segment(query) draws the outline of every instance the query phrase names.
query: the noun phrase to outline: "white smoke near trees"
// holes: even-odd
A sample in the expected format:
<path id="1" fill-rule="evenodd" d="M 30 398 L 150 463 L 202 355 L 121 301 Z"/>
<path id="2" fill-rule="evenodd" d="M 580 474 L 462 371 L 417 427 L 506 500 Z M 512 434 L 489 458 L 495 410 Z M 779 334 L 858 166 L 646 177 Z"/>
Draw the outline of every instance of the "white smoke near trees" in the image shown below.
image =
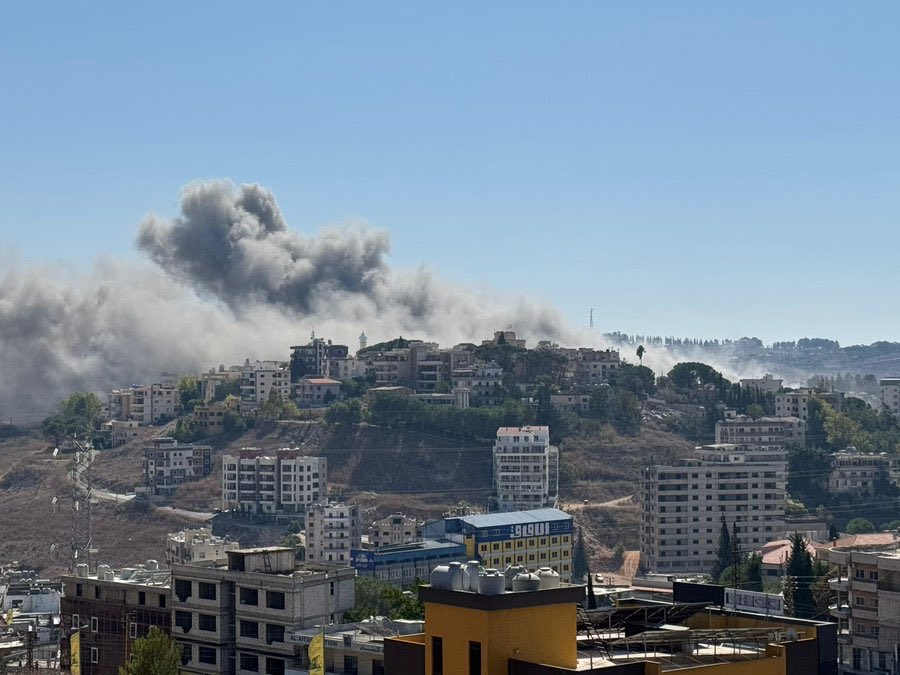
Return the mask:
<path id="1" fill-rule="evenodd" d="M 477 292 L 441 280 L 427 269 L 395 270 L 387 263 L 390 239 L 386 232 L 360 225 L 329 229 L 309 237 L 290 231 L 271 192 L 259 186 L 217 181 L 189 184 L 182 193 L 181 214 L 169 222 L 153 216 L 140 225 L 136 243 L 148 260 L 133 264 L 102 259 L 89 272 L 9 264 L 0 276 L 0 418 L 35 422 L 75 389 L 99 391 L 151 380 L 163 371 L 198 372 L 221 363 L 239 363 L 248 358 L 288 360 L 290 345 L 306 339 L 310 331 L 352 345 L 361 329 L 377 340 L 403 335 L 431 339 L 450 345 L 460 341 L 477 341 L 510 324 L 533 343 L 544 338 L 564 340 L 571 335 L 557 311 L 524 298 Z"/>

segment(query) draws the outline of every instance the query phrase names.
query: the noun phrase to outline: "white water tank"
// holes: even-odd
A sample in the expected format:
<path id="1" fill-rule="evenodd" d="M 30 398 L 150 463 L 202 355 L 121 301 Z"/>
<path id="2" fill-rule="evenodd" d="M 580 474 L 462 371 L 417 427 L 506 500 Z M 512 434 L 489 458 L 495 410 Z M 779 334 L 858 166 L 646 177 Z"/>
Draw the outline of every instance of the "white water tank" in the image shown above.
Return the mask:
<path id="1" fill-rule="evenodd" d="M 479 577 L 483 570 L 478 561 L 468 561 L 462 566 L 463 574 L 463 578 L 462 589 L 467 591 L 478 592 L 479 586 Z"/>
<path id="2" fill-rule="evenodd" d="M 76 565 L 76 576 L 82 578 L 88 577 L 89 573 L 89 567 L 87 563 L 81 563 Z"/>
<path id="3" fill-rule="evenodd" d="M 513 581 L 516 576 L 523 573 L 527 573 L 528 571 L 523 565 L 509 565 L 504 569 L 503 573 L 506 580 L 506 590 L 509 591 L 513 590 Z"/>
<path id="4" fill-rule="evenodd" d="M 535 591 L 540 589 L 540 578 L 537 574 L 524 572 L 519 574 L 513 579 L 512 586 L 512 591 Z"/>
<path id="5" fill-rule="evenodd" d="M 159 565 L 157 560 L 153 559 L 148 559 L 145 564 L 145 569 L 155 571 L 159 569 Z"/>
<path id="6" fill-rule="evenodd" d="M 453 562 L 448 565 L 440 565 L 434 568 L 430 576 L 430 582 L 433 587 L 449 590 L 463 590 L 463 574 L 461 562 Z"/>
<path id="7" fill-rule="evenodd" d="M 505 577 L 501 572 L 495 569 L 486 569 L 483 574 L 478 577 L 478 593 L 484 595 L 496 595 L 505 593 Z"/>
<path id="8" fill-rule="evenodd" d="M 538 570 L 537 574 L 540 579 L 540 588 L 541 590 L 560 587 L 560 579 L 559 574 L 549 567 L 543 567 Z"/>

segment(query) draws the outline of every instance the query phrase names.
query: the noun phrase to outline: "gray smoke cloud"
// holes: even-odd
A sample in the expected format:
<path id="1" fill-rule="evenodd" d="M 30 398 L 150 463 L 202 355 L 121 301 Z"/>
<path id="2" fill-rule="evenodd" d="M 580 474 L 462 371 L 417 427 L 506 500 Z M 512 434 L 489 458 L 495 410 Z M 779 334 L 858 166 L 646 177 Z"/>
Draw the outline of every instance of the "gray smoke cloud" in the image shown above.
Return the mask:
<path id="1" fill-rule="evenodd" d="M 390 243 L 388 233 L 358 224 L 303 236 L 289 229 L 270 191 L 255 185 L 236 186 L 226 181 L 192 183 L 183 190 L 180 215 L 170 221 L 151 216 L 138 227 L 137 246 L 147 259 L 134 263 L 102 259 L 90 270 L 65 270 L 9 263 L 0 275 L 0 418 L 36 422 L 72 391 L 86 389 L 101 393 L 134 383 L 154 381 L 161 372 L 194 373 L 222 364 L 242 363 L 245 358 L 287 360 L 290 346 L 306 340 L 310 331 L 353 346 L 361 329 L 377 340 L 403 335 L 434 340 L 448 346 L 461 341 L 477 341 L 510 324 L 531 342 L 546 338 L 577 344 L 591 343 L 568 328 L 556 310 L 533 300 L 468 289 L 442 280 L 427 268 L 395 270 L 386 262 Z"/>

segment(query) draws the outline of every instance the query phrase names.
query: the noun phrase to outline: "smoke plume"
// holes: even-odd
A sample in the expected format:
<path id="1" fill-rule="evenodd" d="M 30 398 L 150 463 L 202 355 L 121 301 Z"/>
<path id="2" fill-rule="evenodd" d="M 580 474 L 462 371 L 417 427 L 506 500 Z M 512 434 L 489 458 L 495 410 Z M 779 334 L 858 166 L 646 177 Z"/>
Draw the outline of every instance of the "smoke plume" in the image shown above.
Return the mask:
<path id="1" fill-rule="evenodd" d="M 360 225 L 329 229 L 306 237 L 290 230 L 271 192 L 257 185 L 236 186 L 225 181 L 188 184 L 182 195 L 180 215 L 170 221 L 151 216 L 138 227 L 137 246 L 147 259 L 134 264 L 102 259 L 88 272 L 9 265 L 0 279 L 0 418 L 35 422 L 72 391 L 86 388 L 100 393 L 137 382 L 152 382 L 162 372 L 195 373 L 220 364 L 242 363 L 245 358 L 288 360 L 289 346 L 306 340 L 310 331 L 353 346 L 361 329 L 377 340 L 402 335 L 435 340 L 447 345 L 489 337 L 493 331 L 511 324 L 533 344 L 543 338 L 565 339 L 569 333 L 557 311 L 524 298 L 477 292 L 442 280 L 427 269 L 395 270 L 387 262 L 390 241 L 387 232 Z"/>

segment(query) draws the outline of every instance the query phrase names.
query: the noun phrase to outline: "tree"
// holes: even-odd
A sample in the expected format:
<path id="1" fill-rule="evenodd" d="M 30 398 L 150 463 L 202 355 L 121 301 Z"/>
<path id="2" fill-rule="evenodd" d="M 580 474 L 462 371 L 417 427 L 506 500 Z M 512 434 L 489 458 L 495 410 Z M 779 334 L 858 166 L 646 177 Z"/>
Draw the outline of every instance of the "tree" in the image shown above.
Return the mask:
<path id="1" fill-rule="evenodd" d="M 179 379 L 177 386 L 182 413 L 190 413 L 197 404 L 201 402 L 200 397 L 200 382 L 195 378 L 191 376 L 184 376 Z"/>
<path id="2" fill-rule="evenodd" d="M 645 347 L 644 349 L 643 345 L 639 345 L 636 350 L 636 354 L 639 360 L 639 364 L 642 365 L 642 358 L 645 352 Z"/>
<path id="3" fill-rule="evenodd" d="M 846 532 L 851 535 L 872 533 L 876 532 L 874 524 L 865 518 L 858 517 L 849 521 L 846 528 Z"/>
<path id="4" fill-rule="evenodd" d="M 829 527 L 828 538 L 831 541 L 836 541 L 839 537 L 839 532 L 837 527 L 835 523 L 831 523 Z"/>
<path id="5" fill-rule="evenodd" d="M 363 575 L 355 580 L 355 606 L 343 614 L 343 622 L 355 622 L 367 619 L 371 616 L 385 616 L 392 619 L 409 619 L 414 620 L 424 618 L 424 606 L 418 599 L 417 593 L 413 590 L 405 590 L 374 578 Z"/>
<path id="6" fill-rule="evenodd" d="M 42 421 L 42 433 L 58 445 L 65 436 L 90 437 L 99 426 L 102 406 L 98 397 L 93 392 L 75 392 L 61 402 L 58 414 L 50 416 Z"/>
<path id="7" fill-rule="evenodd" d="M 764 409 L 761 405 L 757 404 L 752 404 L 747 407 L 746 413 L 751 419 L 757 420 L 763 417 L 765 413 Z"/>
<path id="8" fill-rule="evenodd" d="M 145 638 L 140 638 L 131 643 L 131 660 L 125 663 L 119 670 L 119 675 L 177 675 L 181 662 L 182 648 L 167 635 L 154 626 Z"/>
<path id="9" fill-rule="evenodd" d="M 786 574 L 792 581 L 790 590 L 791 594 L 791 603 L 793 607 L 793 616 L 800 618 L 812 618 L 816 612 L 816 605 L 812 594 L 813 572 L 812 558 L 807 548 L 807 542 L 801 534 L 795 532 L 789 539 L 792 547 L 787 560 Z M 785 589 L 785 599 L 789 591 Z"/>
<path id="10" fill-rule="evenodd" d="M 584 578 L 585 574 L 589 574 L 589 562 L 584 541 L 583 530 L 579 529 L 579 533 L 574 552 L 572 568 L 572 572 L 574 580 L 580 580 Z"/>
<path id="11" fill-rule="evenodd" d="M 731 566 L 733 555 L 731 537 L 725 518 L 724 513 L 721 517 L 721 524 L 719 542 L 717 552 L 716 560 L 713 567 L 710 572 L 710 576 L 715 580 L 719 579 L 723 572 Z"/>

